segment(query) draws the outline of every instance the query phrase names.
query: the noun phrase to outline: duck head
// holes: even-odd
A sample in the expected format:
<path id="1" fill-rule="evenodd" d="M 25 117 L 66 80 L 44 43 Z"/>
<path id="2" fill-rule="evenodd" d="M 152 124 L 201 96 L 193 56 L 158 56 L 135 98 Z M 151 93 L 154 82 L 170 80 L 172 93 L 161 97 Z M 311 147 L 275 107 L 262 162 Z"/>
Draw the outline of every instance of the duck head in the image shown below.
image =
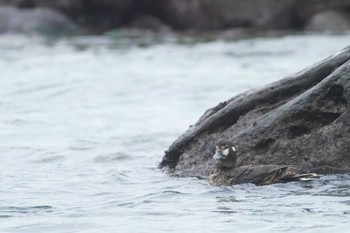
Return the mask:
<path id="1" fill-rule="evenodd" d="M 232 143 L 225 141 L 221 141 L 217 143 L 215 153 L 213 157 L 213 158 L 216 162 L 216 166 L 220 167 L 221 168 L 227 168 L 229 169 L 237 167 L 237 155 L 236 150 Z"/>

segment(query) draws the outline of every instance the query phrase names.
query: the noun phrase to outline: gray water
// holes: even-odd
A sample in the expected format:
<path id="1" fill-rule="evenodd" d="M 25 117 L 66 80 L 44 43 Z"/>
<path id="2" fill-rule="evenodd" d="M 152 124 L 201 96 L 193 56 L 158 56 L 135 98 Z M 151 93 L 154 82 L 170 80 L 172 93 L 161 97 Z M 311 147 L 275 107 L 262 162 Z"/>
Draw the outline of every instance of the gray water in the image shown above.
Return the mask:
<path id="1" fill-rule="evenodd" d="M 105 37 L 85 37 L 48 41 L 43 38 L 7 35 L 0 38 L 0 232 L 22 233 L 55 232 L 59 233 L 78 232 L 90 233 L 129 232 L 292 232 L 350 232 L 350 175 L 327 176 L 311 183 L 290 183 L 259 187 L 249 184 L 220 188 L 209 186 L 206 180 L 171 177 L 156 169 L 165 149 L 209 108 L 243 91 L 259 87 L 300 70 L 326 57 L 348 45 L 350 36 L 288 36 L 277 38 L 257 38 L 233 42 L 215 41 L 207 43 L 183 44 L 172 40 L 152 43 L 148 46 L 130 41 Z"/>

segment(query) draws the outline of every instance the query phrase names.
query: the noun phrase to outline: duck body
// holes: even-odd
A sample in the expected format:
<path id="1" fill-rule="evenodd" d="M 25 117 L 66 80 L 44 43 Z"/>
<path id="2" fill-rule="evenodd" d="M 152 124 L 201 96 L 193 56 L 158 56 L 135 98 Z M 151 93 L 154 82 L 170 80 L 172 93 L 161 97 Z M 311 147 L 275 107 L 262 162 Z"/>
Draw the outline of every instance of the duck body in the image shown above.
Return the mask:
<path id="1" fill-rule="evenodd" d="M 298 180 L 299 176 L 295 168 L 290 166 L 276 165 L 260 165 L 258 166 L 243 166 L 232 169 L 234 170 L 228 169 L 229 170 L 216 167 L 217 168 L 212 169 L 209 175 L 209 183 L 214 186 L 225 186 L 246 183 L 252 183 L 258 185 L 266 185 L 276 183 L 285 182 L 293 180 Z"/>
<path id="2" fill-rule="evenodd" d="M 267 185 L 269 184 L 285 182 L 301 180 L 308 180 L 319 177 L 317 174 L 313 173 L 300 174 L 294 166 L 284 165 L 260 165 L 256 166 L 252 165 L 241 166 L 237 166 L 238 157 L 234 146 L 229 142 L 219 142 L 216 147 L 216 150 L 213 159 L 216 161 L 215 166 L 209 173 L 209 183 L 214 186 L 226 186 L 245 183 L 252 183 L 258 185 Z"/>

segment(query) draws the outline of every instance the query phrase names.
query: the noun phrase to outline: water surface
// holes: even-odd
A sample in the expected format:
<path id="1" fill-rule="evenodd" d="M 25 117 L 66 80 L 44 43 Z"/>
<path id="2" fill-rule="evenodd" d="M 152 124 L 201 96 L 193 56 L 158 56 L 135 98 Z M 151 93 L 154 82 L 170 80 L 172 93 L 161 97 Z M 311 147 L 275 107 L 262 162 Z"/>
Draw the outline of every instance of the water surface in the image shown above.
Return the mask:
<path id="1" fill-rule="evenodd" d="M 222 188 L 210 187 L 206 180 L 170 177 L 156 168 L 169 145 L 200 117 L 205 110 L 243 91 L 259 87 L 300 70 L 326 57 L 348 45 L 350 36 L 288 36 L 277 38 L 258 38 L 231 42 L 217 41 L 187 45 L 172 41 L 143 46 L 118 39 L 105 37 L 85 37 L 48 41 L 42 38 L 10 35 L 0 37 L 0 142 L 0 232 L 21 233 L 54 232 L 60 233 L 77 232 L 91 233 L 97 232 L 226 232 L 235 230 L 239 232 L 346 232 L 350 226 L 350 175 L 327 176 L 313 183 L 292 183 L 258 187 L 248 184 Z"/>

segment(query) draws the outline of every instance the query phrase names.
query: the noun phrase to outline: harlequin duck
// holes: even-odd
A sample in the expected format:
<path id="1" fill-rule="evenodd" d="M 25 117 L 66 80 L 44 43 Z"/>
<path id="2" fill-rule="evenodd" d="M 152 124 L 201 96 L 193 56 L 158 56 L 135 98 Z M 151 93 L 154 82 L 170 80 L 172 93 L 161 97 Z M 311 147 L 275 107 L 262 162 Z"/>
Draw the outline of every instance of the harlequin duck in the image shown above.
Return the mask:
<path id="1" fill-rule="evenodd" d="M 213 159 L 216 161 L 215 166 L 210 172 L 209 177 L 209 183 L 214 186 L 226 186 L 244 183 L 253 183 L 257 185 L 265 185 L 284 182 L 302 180 L 307 180 L 320 177 L 317 174 L 313 173 L 300 174 L 295 167 L 287 165 L 262 165 L 254 166 L 256 165 L 237 166 L 237 160 L 238 158 L 235 147 L 230 142 L 222 141 L 216 145 L 216 150 Z"/>

